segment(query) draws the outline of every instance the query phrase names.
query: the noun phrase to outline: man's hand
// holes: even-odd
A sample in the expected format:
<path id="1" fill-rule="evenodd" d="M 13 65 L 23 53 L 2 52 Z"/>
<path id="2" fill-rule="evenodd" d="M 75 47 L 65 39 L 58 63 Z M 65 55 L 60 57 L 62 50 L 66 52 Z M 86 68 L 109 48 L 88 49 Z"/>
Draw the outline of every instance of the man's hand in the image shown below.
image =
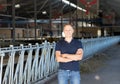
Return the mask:
<path id="1" fill-rule="evenodd" d="M 77 61 L 81 60 L 83 56 L 83 50 L 82 49 L 78 49 L 75 54 L 66 54 L 68 53 L 64 54 L 60 54 L 62 53 L 60 51 L 56 51 L 56 58 L 57 62 L 64 62 Z"/>
<path id="2" fill-rule="evenodd" d="M 83 50 L 82 49 L 78 49 L 76 53 L 74 54 L 61 54 L 61 56 L 65 58 L 70 59 L 73 61 L 77 61 L 82 59 L 83 55 Z"/>
<path id="3" fill-rule="evenodd" d="M 73 60 L 66 58 L 67 54 L 61 54 L 61 52 L 60 51 L 56 51 L 56 58 L 57 62 L 69 62 Z M 63 56 L 62 57 L 62 55 L 63 55 Z"/>

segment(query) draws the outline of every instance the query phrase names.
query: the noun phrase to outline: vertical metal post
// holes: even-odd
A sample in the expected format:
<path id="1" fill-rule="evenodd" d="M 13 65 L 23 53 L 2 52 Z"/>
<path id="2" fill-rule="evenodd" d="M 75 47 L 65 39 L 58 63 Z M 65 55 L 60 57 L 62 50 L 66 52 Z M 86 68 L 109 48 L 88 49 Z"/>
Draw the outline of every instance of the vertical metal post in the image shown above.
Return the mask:
<path id="1" fill-rule="evenodd" d="M 1 56 L 0 59 L 1 63 L 0 61 L 0 84 L 2 84 L 2 76 L 3 64 L 3 56 Z"/>
<path id="2" fill-rule="evenodd" d="M 78 37 L 78 23 L 77 18 L 78 20 L 78 16 L 77 12 L 78 14 L 77 10 L 77 6 L 76 8 L 76 37 Z M 75 1 L 77 2 L 76 4 L 77 5 L 79 5 L 77 3 L 79 2 L 77 1 L 79 0 Z"/>
<path id="3" fill-rule="evenodd" d="M 35 32 L 34 30 L 35 36 L 35 41 L 36 39 L 36 35 L 37 23 L 37 0 L 34 0 L 34 22 Z"/>
<path id="4" fill-rule="evenodd" d="M 12 33 L 11 31 L 12 41 L 14 44 L 15 40 L 15 0 L 12 0 Z"/>
<path id="5" fill-rule="evenodd" d="M 50 1 L 49 6 L 49 31 L 50 35 L 52 32 L 51 28 L 52 30 L 52 7 L 51 0 L 48 1 Z"/>
<path id="6" fill-rule="evenodd" d="M 83 24 L 84 20 L 83 15 L 83 11 L 81 11 L 82 15 L 81 21 L 82 23 L 82 28 L 81 26 L 82 33 L 83 31 L 83 27 L 84 29 Z M 82 39 L 83 37 L 83 33 L 82 34 Z"/>
<path id="7" fill-rule="evenodd" d="M 91 13 L 90 11 L 88 17 L 89 15 L 87 23 L 88 22 L 91 26 L 91 20 L 90 22 L 91 18 Z M 88 24 L 87 27 L 89 27 Z"/>
<path id="8" fill-rule="evenodd" d="M 61 14 L 61 36 L 62 38 L 62 34 L 63 26 L 63 9 L 62 7 Z M 61 0 L 61 4 L 62 2 L 62 0 Z"/>
<path id="9" fill-rule="evenodd" d="M 100 13 L 98 12 L 100 8 L 100 0 L 97 0 L 97 5 L 96 9 L 97 15 Z"/>
<path id="10" fill-rule="evenodd" d="M 78 27 L 78 20 L 77 22 L 78 17 L 77 12 L 77 8 L 76 11 L 76 35 L 78 38 L 78 30 L 79 32 Z"/>
<path id="11" fill-rule="evenodd" d="M 92 20 L 93 18 L 93 14 L 89 13 L 91 14 L 90 17 L 90 23 L 91 25 L 90 26 L 92 27 L 92 22 L 93 24 Z"/>
<path id="12" fill-rule="evenodd" d="M 69 23 L 72 24 L 72 20 L 71 13 L 71 6 L 69 1 Z"/>

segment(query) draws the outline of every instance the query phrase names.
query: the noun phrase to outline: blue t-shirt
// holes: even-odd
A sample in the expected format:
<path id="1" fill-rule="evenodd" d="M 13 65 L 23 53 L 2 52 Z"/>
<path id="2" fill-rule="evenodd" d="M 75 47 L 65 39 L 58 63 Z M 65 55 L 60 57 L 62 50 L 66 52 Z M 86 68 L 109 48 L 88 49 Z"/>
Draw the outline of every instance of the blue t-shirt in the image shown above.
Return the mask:
<path id="1" fill-rule="evenodd" d="M 82 48 L 82 44 L 81 41 L 80 41 L 76 39 L 71 39 L 73 40 L 69 43 L 67 42 L 63 39 L 61 40 L 58 42 L 57 42 L 55 50 L 57 51 L 61 51 L 61 54 L 66 54 L 64 53 L 69 54 L 75 54 L 78 49 L 81 48 Z M 63 63 L 65 62 L 60 62 L 59 65 L 59 69 L 65 70 L 78 71 L 79 71 L 80 67 L 79 66 L 79 61 L 70 61 L 72 62 Z"/>

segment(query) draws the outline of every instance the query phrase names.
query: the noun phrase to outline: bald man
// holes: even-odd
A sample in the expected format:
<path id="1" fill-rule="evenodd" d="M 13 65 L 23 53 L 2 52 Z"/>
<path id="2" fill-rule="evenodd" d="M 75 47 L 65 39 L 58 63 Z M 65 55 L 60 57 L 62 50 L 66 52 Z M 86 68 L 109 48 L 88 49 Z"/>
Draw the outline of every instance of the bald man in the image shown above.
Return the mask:
<path id="1" fill-rule="evenodd" d="M 70 84 L 80 84 L 80 68 L 79 61 L 82 60 L 83 54 L 83 50 L 81 41 L 78 40 L 73 38 L 74 29 L 73 28 L 70 24 L 68 24 L 64 26 L 63 31 L 64 35 L 64 39 L 62 39 L 58 42 L 57 42 L 55 50 L 56 58 L 57 62 L 59 62 L 58 78 L 58 84 L 68 84 L 70 81 Z"/>

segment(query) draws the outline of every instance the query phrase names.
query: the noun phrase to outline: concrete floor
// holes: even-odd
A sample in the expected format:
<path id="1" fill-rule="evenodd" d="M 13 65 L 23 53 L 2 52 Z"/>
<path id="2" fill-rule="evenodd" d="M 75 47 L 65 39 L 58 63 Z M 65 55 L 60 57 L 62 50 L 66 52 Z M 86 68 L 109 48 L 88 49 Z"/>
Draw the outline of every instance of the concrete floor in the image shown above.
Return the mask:
<path id="1" fill-rule="evenodd" d="M 102 67 L 97 70 L 96 72 L 88 74 L 82 74 L 81 77 L 82 81 L 81 79 L 81 84 L 120 84 L 120 45 L 118 45 L 113 47 L 112 47 L 103 52 L 104 53 L 111 57 L 107 62 L 106 60 L 105 66 Z"/>
<path id="2" fill-rule="evenodd" d="M 103 52 L 104 53 L 109 56 L 110 56 L 110 59 L 105 62 L 105 66 L 101 67 L 97 70 L 96 71 L 96 72 L 87 73 L 86 75 L 85 73 L 83 74 L 82 72 L 81 77 L 81 84 L 120 84 L 120 45 L 116 45 L 108 49 Z M 57 81 L 57 77 L 56 77 L 50 81 L 44 84 L 58 84 Z"/>

